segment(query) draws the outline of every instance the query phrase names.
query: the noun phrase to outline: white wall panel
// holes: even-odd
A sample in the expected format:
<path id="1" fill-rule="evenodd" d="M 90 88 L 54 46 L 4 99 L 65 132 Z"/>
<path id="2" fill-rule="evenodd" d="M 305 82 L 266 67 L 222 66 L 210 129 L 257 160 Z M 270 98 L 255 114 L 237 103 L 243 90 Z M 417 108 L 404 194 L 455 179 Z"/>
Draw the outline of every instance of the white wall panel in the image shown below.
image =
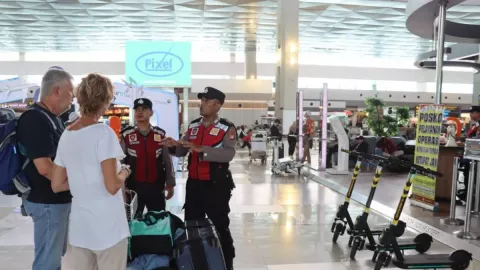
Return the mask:
<path id="1" fill-rule="evenodd" d="M 360 67 L 352 67 L 309 65 L 299 65 L 299 77 L 342 79 L 375 80 L 409 81 L 418 82 L 435 82 L 435 72 L 431 70 L 417 69 L 382 68 Z M 0 74 L 5 75 L 42 75 L 50 66 L 60 66 L 67 70 L 73 74 L 86 74 L 92 72 L 97 72 L 112 75 L 123 75 L 125 71 L 125 62 L 77 62 L 67 61 L 63 62 L 53 61 L 34 62 L 2 61 L 0 64 Z M 192 62 L 192 74 L 199 75 L 217 75 L 240 76 L 244 75 L 244 63 L 222 63 L 200 62 Z M 473 83 L 473 73 L 464 72 L 444 71 L 444 83 Z M 275 76 L 275 64 L 258 63 L 257 68 L 258 76 Z"/>
<path id="2" fill-rule="evenodd" d="M 251 125 L 257 120 L 260 122 L 262 115 L 267 115 L 267 108 L 258 109 L 260 108 L 256 108 L 254 109 L 222 109 L 220 112 L 220 117 L 227 119 L 237 126 L 243 125 Z M 198 108 L 189 108 L 189 121 L 192 121 L 197 118 L 200 117 Z"/>

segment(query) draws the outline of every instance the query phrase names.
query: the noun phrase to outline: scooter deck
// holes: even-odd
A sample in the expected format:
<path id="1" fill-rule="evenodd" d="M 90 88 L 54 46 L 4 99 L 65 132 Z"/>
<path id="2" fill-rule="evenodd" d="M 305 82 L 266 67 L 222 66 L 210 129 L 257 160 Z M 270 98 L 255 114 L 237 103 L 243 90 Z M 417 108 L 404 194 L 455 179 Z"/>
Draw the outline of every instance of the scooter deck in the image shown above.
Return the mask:
<path id="1" fill-rule="evenodd" d="M 397 239 L 398 246 L 400 250 L 406 250 L 415 249 L 417 244 L 414 242 L 414 238 L 399 238 L 401 239 Z M 366 244 L 367 249 L 372 251 L 376 251 L 393 250 L 393 248 L 379 248 L 375 245 Z"/>
<path id="2" fill-rule="evenodd" d="M 385 229 L 389 227 L 390 225 L 390 223 L 383 223 L 385 224 L 380 224 L 374 225 L 376 226 L 372 228 L 371 231 L 373 235 L 379 235 L 383 233 Z M 348 229 L 347 232 L 349 234 L 351 234 L 352 229 Z"/>
<path id="3" fill-rule="evenodd" d="M 399 238 L 401 239 L 397 239 L 398 246 L 400 250 L 408 250 L 415 249 L 417 245 L 417 243 L 415 243 L 414 238 Z M 379 248 L 376 246 L 366 245 L 367 248 L 372 251 L 376 251 L 393 250 L 393 246 L 392 248 Z"/>
<path id="4" fill-rule="evenodd" d="M 448 254 L 437 254 L 429 255 L 421 254 L 419 255 L 412 255 L 404 256 L 404 261 L 398 261 L 395 257 L 392 261 L 395 266 L 404 269 L 410 269 L 413 267 L 418 269 L 429 268 L 450 268 L 455 262 L 450 259 Z"/>

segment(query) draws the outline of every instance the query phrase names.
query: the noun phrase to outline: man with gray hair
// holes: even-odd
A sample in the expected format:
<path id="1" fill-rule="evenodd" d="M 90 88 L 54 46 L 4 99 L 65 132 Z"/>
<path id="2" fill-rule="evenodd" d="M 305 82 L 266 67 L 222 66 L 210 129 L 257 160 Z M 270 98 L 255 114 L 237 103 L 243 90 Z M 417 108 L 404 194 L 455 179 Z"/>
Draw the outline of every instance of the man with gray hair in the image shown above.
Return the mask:
<path id="1" fill-rule="evenodd" d="M 68 223 L 71 201 L 71 192 L 53 193 L 50 181 L 52 177 L 53 161 L 55 157 L 59 139 L 65 128 L 63 122 L 59 119 L 60 115 L 71 107 L 73 96 L 73 88 L 72 77 L 69 73 L 58 67 L 52 67 L 43 75 L 39 102 L 32 105 L 27 111 L 23 113 L 18 122 L 17 132 L 21 153 L 31 161 L 25 167 L 24 172 L 31 189 L 24 203 L 25 212 L 32 217 L 34 224 L 34 235 L 35 257 L 31 270 L 54 270 L 61 269 L 61 260 L 66 250 Z"/>

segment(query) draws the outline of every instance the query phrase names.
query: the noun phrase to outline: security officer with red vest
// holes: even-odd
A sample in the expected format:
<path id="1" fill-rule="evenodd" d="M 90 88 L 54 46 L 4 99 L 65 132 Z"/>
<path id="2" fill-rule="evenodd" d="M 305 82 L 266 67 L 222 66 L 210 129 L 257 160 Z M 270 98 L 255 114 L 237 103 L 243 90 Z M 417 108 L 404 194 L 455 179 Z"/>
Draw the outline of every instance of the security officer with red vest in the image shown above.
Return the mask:
<path id="1" fill-rule="evenodd" d="M 127 188 L 137 192 L 138 198 L 138 206 L 136 216 L 142 215 L 145 207 L 150 211 L 158 211 L 165 210 L 166 203 L 165 199 L 170 199 L 174 194 L 175 179 L 173 171 L 173 164 L 167 148 L 162 142 L 165 137 L 165 130 L 150 124 L 150 118 L 153 116 L 152 103 L 149 99 L 143 98 L 139 98 L 134 101 L 134 105 L 136 126 L 130 126 L 122 130 L 120 134 L 120 141 L 126 156 L 124 163 L 130 165 L 132 172 L 127 180 Z M 165 188 L 167 191 L 167 197 L 165 198 Z"/>
<path id="2" fill-rule="evenodd" d="M 225 119 L 218 117 L 218 113 L 225 100 L 225 93 L 208 86 L 203 93 L 199 93 L 198 97 L 201 101 L 200 110 L 201 118 L 192 121 L 189 125 L 184 137 L 179 141 L 169 138 L 164 139 L 164 144 L 170 147 L 170 154 L 180 157 L 185 156 L 190 152 L 188 159 L 188 167 L 189 175 L 186 186 L 185 213 L 185 220 L 195 220 L 205 218 L 205 214 L 213 222 L 219 234 L 227 269 L 233 269 L 233 260 L 235 256 L 233 241 L 229 228 L 230 221 L 228 215 L 230 211 L 229 203 L 232 191 L 235 187 L 229 167 L 229 163 L 235 155 L 236 131 L 234 124 Z"/>

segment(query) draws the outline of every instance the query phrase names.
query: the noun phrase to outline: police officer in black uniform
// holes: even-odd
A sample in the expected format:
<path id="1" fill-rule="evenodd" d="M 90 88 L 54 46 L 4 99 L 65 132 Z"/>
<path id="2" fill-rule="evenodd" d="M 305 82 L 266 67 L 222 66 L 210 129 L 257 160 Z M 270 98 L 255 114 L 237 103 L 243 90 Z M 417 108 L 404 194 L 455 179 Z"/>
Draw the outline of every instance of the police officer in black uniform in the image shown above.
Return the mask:
<path id="1" fill-rule="evenodd" d="M 225 119 L 218 117 L 218 113 L 225 100 L 225 93 L 208 86 L 203 93 L 199 93 L 198 97 L 201 101 L 200 111 L 201 117 L 191 122 L 183 138 L 179 141 L 169 138 L 164 139 L 164 144 L 170 147 L 170 153 L 179 157 L 186 156 L 189 152 L 188 163 L 189 175 L 186 188 L 185 211 L 185 220 L 195 220 L 204 218 L 206 214 L 215 226 L 219 234 L 227 269 L 233 269 L 233 260 L 235 256 L 233 241 L 229 228 L 230 221 L 228 215 L 230 211 L 229 203 L 234 185 L 231 173 L 229 169 L 229 163 L 235 155 L 235 147 L 237 135 L 234 124 Z"/>
<path id="2" fill-rule="evenodd" d="M 165 138 L 165 130 L 150 124 L 150 119 L 153 115 L 153 102 L 146 98 L 139 98 L 134 101 L 135 119 L 136 125 L 127 127 L 120 132 L 120 143 L 126 155 L 124 162 L 130 166 L 132 172 L 127 180 L 126 187 L 137 192 L 138 198 L 138 204 L 136 216 L 142 215 L 145 207 L 150 211 L 158 211 L 165 210 L 166 200 L 170 199 L 174 194 L 175 180 L 172 161 L 168 149 L 162 142 Z M 164 190 L 168 191 L 165 199 Z"/>

